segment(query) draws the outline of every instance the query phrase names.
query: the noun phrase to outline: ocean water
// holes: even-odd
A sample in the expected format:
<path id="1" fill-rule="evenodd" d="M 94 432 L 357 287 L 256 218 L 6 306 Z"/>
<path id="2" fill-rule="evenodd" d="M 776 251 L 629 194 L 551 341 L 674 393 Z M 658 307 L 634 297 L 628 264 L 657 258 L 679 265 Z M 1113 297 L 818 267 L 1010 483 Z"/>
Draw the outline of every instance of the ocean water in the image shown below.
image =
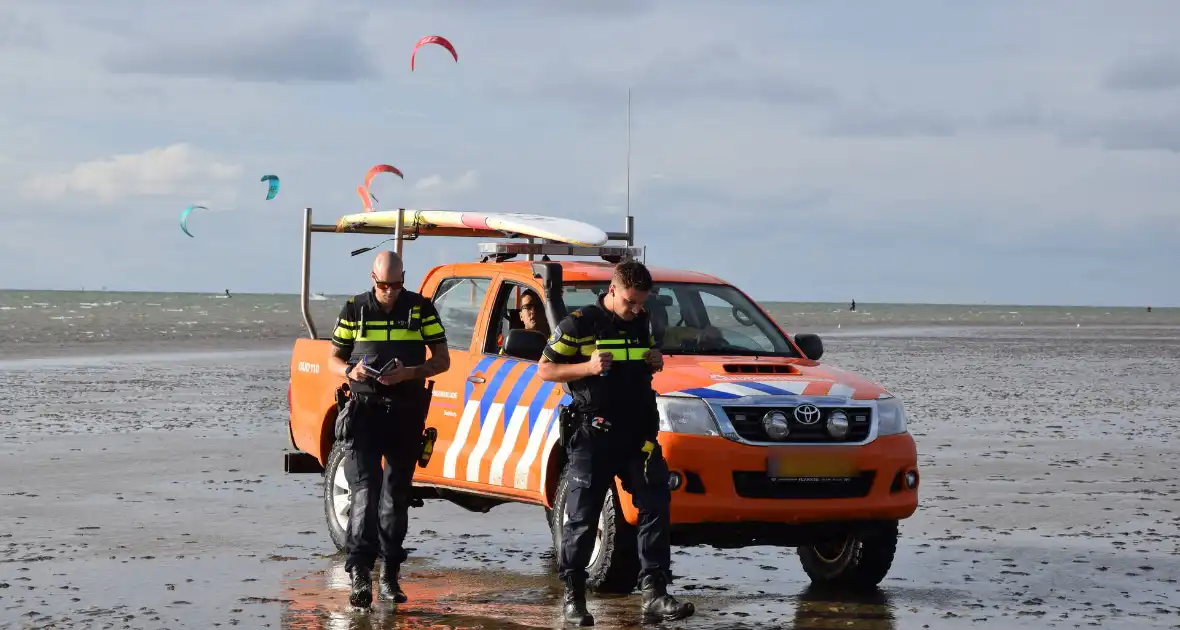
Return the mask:
<path id="1" fill-rule="evenodd" d="M 114 344 L 138 350 L 159 346 L 191 345 L 220 348 L 291 341 L 305 334 L 297 296 L 288 294 L 236 294 L 229 298 L 222 294 L 176 293 L 43 291 L 0 290 L 0 354 L 11 355 L 63 351 L 77 345 Z M 1043 327 L 1062 329 L 1094 326 L 1136 330 L 1153 335 L 1180 334 L 1180 308 L 1156 309 L 1149 313 L 1143 308 L 901 304 L 858 303 L 857 312 L 848 311 L 848 304 L 779 302 L 763 302 L 769 313 L 789 332 L 814 332 L 831 335 L 920 334 L 933 328 L 948 335 L 948 328 Z M 326 335 L 346 296 L 316 296 L 309 305 L 319 335 Z"/>

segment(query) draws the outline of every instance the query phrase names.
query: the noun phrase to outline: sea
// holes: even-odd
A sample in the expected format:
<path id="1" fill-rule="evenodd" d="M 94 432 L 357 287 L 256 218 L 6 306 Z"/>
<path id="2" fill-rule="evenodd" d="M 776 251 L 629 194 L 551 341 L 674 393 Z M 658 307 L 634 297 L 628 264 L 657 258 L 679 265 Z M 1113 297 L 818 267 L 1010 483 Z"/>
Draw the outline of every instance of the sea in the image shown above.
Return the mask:
<path id="1" fill-rule="evenodd" d="M 105 351 L 147 351 L 154 347 L 184 347 L 222 349 L 272 346 L 307 335 L 296 294 L 153 293 L 142 292 L 2 290 L 0 294 L 0 355 L 7 357 L 53 355 L 92 345 Z M 1171 336 L 1180 326 L 1180 308 L 1153 308 L 1150 313 L 1143 307 L 975 305 L 862 303 L 852 312 L 847 303 L 785 302 L 762 302 L 763 307 L 790 333 L 813 332 L 828 336 L 898 334 L 920 335 L 933 329 L 945 335 L 949 328 L 969 329 L 1015 327 L 1038 327 L 1056 329 L 1095 327 L 1138 330 L 1151 335 Z M 346 296 L 314 294 L 309 303 L 310 314 L 320 336 L 327 334 Z"/>

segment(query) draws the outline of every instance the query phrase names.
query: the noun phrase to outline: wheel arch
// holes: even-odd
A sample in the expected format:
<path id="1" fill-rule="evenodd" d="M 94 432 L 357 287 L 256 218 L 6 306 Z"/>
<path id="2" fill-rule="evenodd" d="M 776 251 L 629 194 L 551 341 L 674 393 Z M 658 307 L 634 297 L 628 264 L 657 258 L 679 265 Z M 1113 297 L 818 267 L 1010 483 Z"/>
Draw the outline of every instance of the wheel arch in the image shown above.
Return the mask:
<path id="1" fill-rule="evenodd" d="M 335 424 L 336 408 L 333 406 L 325 411 L 320 431 L 319 448 L 320 452 L 316 454 L 322 466 L 327 467 L 328 459 L 335 442 Z"/>
<path id="2" fill-rule="evenodd" d="M 559 443 L 555 443 L 548 453 L 543 464 L 542 488 L 541 488 L 544 504 L 547 509 L 552 509 L 561 475 L 568 461 L 566 451 Z"/>

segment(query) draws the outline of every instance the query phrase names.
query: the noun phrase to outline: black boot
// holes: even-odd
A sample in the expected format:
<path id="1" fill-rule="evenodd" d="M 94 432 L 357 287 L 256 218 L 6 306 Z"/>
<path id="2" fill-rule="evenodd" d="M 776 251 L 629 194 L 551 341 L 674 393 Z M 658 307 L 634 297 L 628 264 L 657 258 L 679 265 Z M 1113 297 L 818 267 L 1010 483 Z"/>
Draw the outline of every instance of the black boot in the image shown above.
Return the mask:
<path id="1" fill-rule="evenodd" d="M 349 602 L 352 606 L 360 608 L 370 608 L 372 601 L 372 583 L 370 570 L 355 567 L 350 570 L 352 589 L 350 593 Z"/>
<path id="2" fill-rule="evenodd" d="M 588 611 L 586 605 L 584 581 L 571 578 L 566 581 L 563 610 L 564 620 L 568 623 L 583 626 L 594 626 L 594 618 Z"/>
<path id="3" fill-rule="evenodd" d="M 400 568 L 386 564 L 383 569 L 379 585 L 380 594 L 383 599 L 389 600 L 395 603 L 403 603 L 407 601 L 408 597 L 400 587 L 399 578 Z"/>
<path id="4" fill-rule="evenodd" d="M 668 621 L 683 619 L 694 614 L 695 608 L 691 602 L 680 602 L 667 593 L 665 580 L 661 576 L 647 575 L 640 580 L 640 588 L 642 595 L 642 613 L 645 622 Z"/>

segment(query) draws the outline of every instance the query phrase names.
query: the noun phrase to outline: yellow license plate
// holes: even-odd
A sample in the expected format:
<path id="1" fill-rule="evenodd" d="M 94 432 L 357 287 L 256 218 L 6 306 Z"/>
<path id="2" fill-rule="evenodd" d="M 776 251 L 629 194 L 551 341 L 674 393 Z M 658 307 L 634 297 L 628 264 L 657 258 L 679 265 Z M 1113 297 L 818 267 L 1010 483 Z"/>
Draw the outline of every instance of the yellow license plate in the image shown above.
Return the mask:
<path id="1" fill-rule="evenodd" d="M 767 473 L 770 478 L 781 480 L 819 480 L 844 479 L 857 476 L 859 471 L 854 460 L 846 456 L 803 452 L 792 453 L 789 449 L 788 451 L 768 457 Z"/>

